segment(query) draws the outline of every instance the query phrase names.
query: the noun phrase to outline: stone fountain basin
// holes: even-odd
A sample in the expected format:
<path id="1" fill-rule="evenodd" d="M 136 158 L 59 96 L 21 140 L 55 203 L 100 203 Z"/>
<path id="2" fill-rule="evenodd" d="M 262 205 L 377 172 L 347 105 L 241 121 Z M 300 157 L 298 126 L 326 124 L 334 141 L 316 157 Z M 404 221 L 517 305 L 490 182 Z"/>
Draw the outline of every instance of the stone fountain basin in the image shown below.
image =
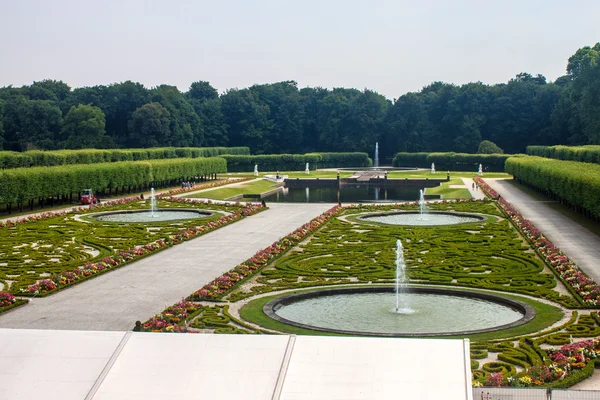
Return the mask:
<path id="1" fill-rule="evenodd" d="M 358 219 L 368 222 L 376 222 L 393 225 L 429 226 L 448 225 L 467 223 L 480 222 L 486 220 L 484 216 L 472 214 L 451 212 L 441 212 L 433 211 L 422 214 L 418 212 L 402 212 L 382 213 L 370 214 L 359 217 Z"/>
<path id="2" fill-rule="evenodd" d="M 193 209 L 187 209 L 182 208 L 178 209 L 159 209 L 154 211 L 154 217 L 149 209 L 139 210 L 127 210 L 112 212 L 106 212 L 87 215 L 90 217 L 99 221 L 104 222 L 131 223 L 148 223 L 195 219 L 207 217 L 215 213 Z"/>
<path id="3" fill-rule="evenodd" d="M 270 317 L 285 324 L 307 329 L 351 335 L 393 337 L 458 336 L 502 330 L 527 323 L 535 317 L 534 308 L 522 302 L 487 293 L 437 288 L 411 288 L 403 296 L 425 296 L 423 303 L 432 306 L 414 305 L 416 309 L 412 313 L 400 314 L 394 312 L 395 300 L 395 288 L 385 286 L 327 289 L 282 296 L 267 303 L 263 308 L 263 312 Z M 300 307 L 292 310 L 291 317 L 285 307 Z M 460 300 L 456 304 L 469 304 L 471 306 L 455 305 L 453 300 Z M 366 300 L 356 297 L 363 295 L 367 295 Z M 367 296 L 376 296 L 373 300 Z"/>

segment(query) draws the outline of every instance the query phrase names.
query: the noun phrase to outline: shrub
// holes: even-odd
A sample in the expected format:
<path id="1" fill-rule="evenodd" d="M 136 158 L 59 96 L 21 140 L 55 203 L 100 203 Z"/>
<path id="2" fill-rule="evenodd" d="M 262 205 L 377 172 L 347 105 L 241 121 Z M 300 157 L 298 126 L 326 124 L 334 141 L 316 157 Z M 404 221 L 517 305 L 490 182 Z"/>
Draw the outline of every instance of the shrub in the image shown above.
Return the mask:
<path id="1" fill-rule="evenodd" d="M 600 164 L 600 145 L 574 146 L 566 146 L 558 145 L 556 146 L 527 146 L 526 153 L 529 155 L 562 160 L 566 160 L 583 162 Z"/>
<path id="2" fill-rule="evenodd" d="M 503 154 L 504 152 L 501 148 L 496 145 L 495 143 L 488 140 L 483 140 L 478 147 L 477 153 L 480 154 Z"/>
<path id="3" fill-rule="evenodd" d="M 600 193 L 600 165 L 596 165 L 572 161 L 562 161 L 532 156 L 527 157 L 510 157 L 506 163 L 506 171 L 522 182 L 532 186 L 575 207 L 580 208 L 595 217 L 600 219 L 600 202 L 598 202 L 598 193 Z"/>
<path id="4" fill-rule="evenodd" d="M 92 149 L 46 151 L 34 150 L 21 153 L 9 151 L 0 151 L 0 169 L 5 169 L 26 167 L 67 165 L 76 164 L 89 164 L 125 161 L 136 161 L 153 159 L 186 158 L 213 157 L 225 154 L 250 155 L 249 147 L 223 147 L 201 148 L 168 148 L 131 149 L 114 149 L 110 150 Z"/>
<path id="5" fill-rule="evenodd" d="M 438 170 L 471 171 L 477 172 L 480 163 L 484 168 L 484 170 L 492 172 L 503 172 L 505 161 L 512 155 L 496 154 L 472 154 L 447 152 L 448 153 L 397 153 L 393 160 L 394 167 L 406 167 L 429 168 L 433 162 Z"/>

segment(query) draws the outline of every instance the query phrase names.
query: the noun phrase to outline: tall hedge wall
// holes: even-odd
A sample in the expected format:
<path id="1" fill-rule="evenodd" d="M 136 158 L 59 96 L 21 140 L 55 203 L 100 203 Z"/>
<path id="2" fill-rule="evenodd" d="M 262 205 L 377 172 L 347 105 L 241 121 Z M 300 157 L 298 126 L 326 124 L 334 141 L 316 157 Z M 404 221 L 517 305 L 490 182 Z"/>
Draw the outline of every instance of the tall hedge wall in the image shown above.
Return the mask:
<path id="1" fill-rule="evenodd" d="M 600 145 L 574 146 L 566 146 L 559 145 L 555 146 L 527 146 L 526 153 L 530 155 L 556 159 L 576 161 L 600 164 Z"/>
<path id="2" fill-rule="evenodd" d="M 356 167 L 368 167 L 372 166 L 372 162 L 367 153 L 357 152 L 342 152 L 338 153 L 309 153 L 305 155 L 319 155 L 321 158 L 316 167 L 319 168 L 333 168 Z"/>
<path id="3" fill-rule="evenodd" d="M 250 156 L 242 155 L 225 155 L 221 156 L 227 161 L 227 168 L 228 172 L 250 172 L 254 170 L 254 167 L 257 163 L 259 171 L 281 171 L 304 170 L 307 162 L 311 169 L 315 169 L 317 164 L 321 156 L 308 154 L 304 155 L 281 154 L 279 155 L 254 155 Z"/>
<path id="4" fill-rule="evenodd" d="M 595 218 L 600 218 L 600 165 L 570 161 L 565 161 L 533 156 L 527 157 L 510 157 L 506 163 L 506 172 L 510 173 L 518 180 L 536 188 L 544 193 L 578 209 L 578 210 Z"/>
<path id="5" fill-rule="evenodd" d="M 396 154 L 393 160 L 394 167 L 406 167 L 429 168 L 433 162 L 437 170 L 472 171 L 477 172 L 479 164 L 482 164 L 484 170 L 492 172 L 504 172 L 504 167 L 505 161 L 512 155 L 502 154 L 473 154 L 448 152 L 440 153 L 407 153 L 401 152 Z"/>
<path id="6" fill-rule="evenodd" d="M 372 165 L 367 153 L 356 153 L 309 153 L 301 155 L 285 154 L 261 155 L 225 155 L 221 156 L 227 160 L 227 168 L 229 172 L 250 172 L 254 170 L 254 167 L 257 163 L 259 171 L 304 171 L 307 162 L 311 171 L 320 168 L 347 167 L 364 167 Z"/>
<path id="7" fill-rule="evenodd" d="M 0 203 L 4 204 L 25 202 L 58 195 L 67 196 L 78 193 L 83 189 L 90 188 L 97 192 L 101 192 L 113 189 L 122 189 L 132 187 L 146 187 L 155 183 L 192 179 L 196 176 L 206 176 L 227 171 L 226 162 L 223 158 L 212 157 L 210 158 L 193 158 L 105 163 L 95 164 L 83 164 L 64 166 L 20 168 L 0 171 Z"/>
<path id="8" fill-rule="evenodd" d="M 127 161 L 134 161 L 158 159 L 213 157 L 225 154 L 250 155 L 249 147 L 222 147 L 200 148 L 182 148 L 170 147 L 168 148 L 124 149 L 101 150 L 97 149 L 71 150 L 41 151 L 37 150 L 24 152 L 0 151 L 0 169 L 43 166 L 51 166 L 75 164 L 88 164 Z"/>

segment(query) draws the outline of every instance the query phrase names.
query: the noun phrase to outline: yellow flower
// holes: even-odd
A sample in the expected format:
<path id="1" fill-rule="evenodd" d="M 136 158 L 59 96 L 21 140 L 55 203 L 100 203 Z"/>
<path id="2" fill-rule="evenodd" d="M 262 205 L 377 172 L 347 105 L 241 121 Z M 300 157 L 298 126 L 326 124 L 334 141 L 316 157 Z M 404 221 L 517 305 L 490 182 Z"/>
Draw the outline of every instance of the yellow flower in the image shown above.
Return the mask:
<path id="1" fill-rule="evenodd" d="M 532 382 L 532 378 L 526 375 L 519 379 L 520 383 L 527 385 L 530 385 Z"/>

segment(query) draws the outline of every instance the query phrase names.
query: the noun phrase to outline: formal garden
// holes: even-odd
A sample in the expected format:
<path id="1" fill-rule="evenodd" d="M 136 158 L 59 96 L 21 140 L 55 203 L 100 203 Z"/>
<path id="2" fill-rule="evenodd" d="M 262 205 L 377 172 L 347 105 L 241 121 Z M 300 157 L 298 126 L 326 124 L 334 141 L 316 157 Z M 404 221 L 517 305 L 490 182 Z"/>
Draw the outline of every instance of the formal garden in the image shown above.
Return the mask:
<path id="1" fill-rule="evenodd" d="M 471 341 L 473 385 L 568 387 L 592 375 L 600 350 L 600 320 L 596 311 L 600 303 L 600 287 L 478 176 L 477 161 L 486 162 L 485 177 L 507 177 L 503 167 L 521 181 L 567 203 L 588 217 L 598 218 L 597 203 L 591 199 L 597 184 L 597 166 L 582 166 L 576 161 L 559 161 L 527 156 L 493 155 L 486 156 L 451 153 L 397 153 L 393 163 L 416 169 L 390 171 L 386 179 L 440 180 L 440 185 L 426 190 L 443 198 L 439 200 L 336 205 L 208 283 L 202 281 L 194 292 L 141 324 L 142 331 L 232 334 L 276 334 L 345 335 L 468 337 Z M 255 180 L 251 170 L 258 164 L 296 178 L 320 179 L 348 178 L 353 172 L 342 170 L 315 170 L 317 165 L 328 167 L 337 164 L 372 165 L 366 153 L 322 153 L 252 156 L 235 147 L 231 153 L 205 159 L 201 153 L 164 150 L 151 154 L 116 151 L 109 161 L 109 152 L 94 151 L 59 154 L 55 161 L 32 157 L 30 167 L 10 169 L 0 174 L 0 183 L 18 189 L 0 198 L 5 206 L 33 207 L 40 197 L 53 196 L 57 200 L 69 199 L 91 176 L 94 190 L 125 196 L 115 201 L 0 222 L 0 313 L 24 305 L 28 298 L 45 296 L 264 210 L 264 203 L 213 202 L 244 193 L 262 193 L 272 189 L 272 182 Z M 333 299 L 341 311 L 353 292 L 380 295 L 376 312 L 411 322 L 412 314 L 423 314 L 428 321 L 442 321 L 442 315 L 425 312 L 415 303 L 406 315 L 399 315 L 399 299 L 422 293 L 430 303 L 436 294 L 475 301 L 483 300 L 517 314 L 511 321 L 498 321 L 495 310 L 476 317 L 469 311 L 458 311 L 468 318 L 466 325 L 451 329 L 440 325 L 427 332 L 406 330 L 412 322 L 394 325 L 391 331 L 372 329 L 367 309 L 366 328 L 351 330 L 299 320 L 280 315 L 282 309 L 308 299 Z M 205 183 L 166 190 L 152 198 L 128 195 L 156 185 L 166 187 L 197 178 Z M 461 178 L 474 179 L 487 198 L 472 200 Z M 176 213 L 191 212 L 193 217 L 154 219 L 153 210 Z M 74 155 L 91 159 L 72 168 L 65 166 Z M 28 191 L 16 184 L 24 179 L 40 193 Z M 325 318 L 332 320 L 347 320 L 346 310 Z M 399 289 L 399 259 L 403 264 L 402 298 Z M 405 216 L 417 217 L 422 223 L 397 222 Z M 439 217 L 458 220 L 434 225 L 430 220 Z M 573 166 L 581 172 L 575 180 L 569 173 Z M 482 328 L 468 321 L 489 320 Z M 140 215 L 144 222 L 126 220 Z M 311 170 L 302 170 L 311 161 Z M 433 163 L 439 168 L 436 176 Z"/>
<path id="2" fill-rule="evenodd" d="M 474 386 L 535 386 L 568 387 L 590 376 L 600 351 L 600 320 L 596 312 L 600 299 L 600 287 L 554 246 L 529 222 L 479 178 L 474 179 L 489 197 L 484 200 L 445 200 L 428 202 L 429 213 L 454 213 L 481 217 L 475 221 L 453 225 L 423 226 L 396 225 L 372 221 L 364 216 L 417 212 L 420 206 L 418 201 L 396 204 L 336 206 L 196 291 L 143 324 L 143 330 L 158 332 L 187 332 L 243 334 L 286 333 L 321 335 L 339 335 L 336 331 L 283 322 L 267 312 L 268 304 L 293 294 L 302 295 L 325 289 L 391 287 L 395 282 L 396 240 L 402 240 L 410 290 L 418 291 L 424 288 L 439 288 L 451 292 L 458 289 L 498 296 L 525 304 L 534 310 L 534 317 L 526 322 L 488 331 L 460 334 L 442 333 L 432 336 L 470 337 Z M 383 305 L 391 310 L 394 296 L 389 292 L 390 306 Z"/>
<path id="3" fill-rule="evenodd" d="M 261 203 L 215 203 L 205 200 L 184 198 L 174 196 L 193 189 L 184 187 L 159 194 L 154 198 L 126 197 L 118 200 L 77 208 L 73 211 L 48 212 L 37 216 L 15 219 L 0 223 L 0 255 L 2 259 L 0 266 L 0 293 L 2 297 L 0 312 L 26 302 L 13 296 L 42 297 L 90 278 L 117 268 L 161 250 L 227 225 L 263 210 Z M 151 216 L 152 202 L 158 211 L 174 210 L 176 217 L 162 221 Z M 146 222 L 112 221 L 108 216 L 120 216 L 147 215 Z M 229 184 L 233 180 L 224 180 L 196 186 L 195 190 Z M 182 215 L 183 219 L 177 219 L 177 213 L 188 210 L 193 216 Z"/>

